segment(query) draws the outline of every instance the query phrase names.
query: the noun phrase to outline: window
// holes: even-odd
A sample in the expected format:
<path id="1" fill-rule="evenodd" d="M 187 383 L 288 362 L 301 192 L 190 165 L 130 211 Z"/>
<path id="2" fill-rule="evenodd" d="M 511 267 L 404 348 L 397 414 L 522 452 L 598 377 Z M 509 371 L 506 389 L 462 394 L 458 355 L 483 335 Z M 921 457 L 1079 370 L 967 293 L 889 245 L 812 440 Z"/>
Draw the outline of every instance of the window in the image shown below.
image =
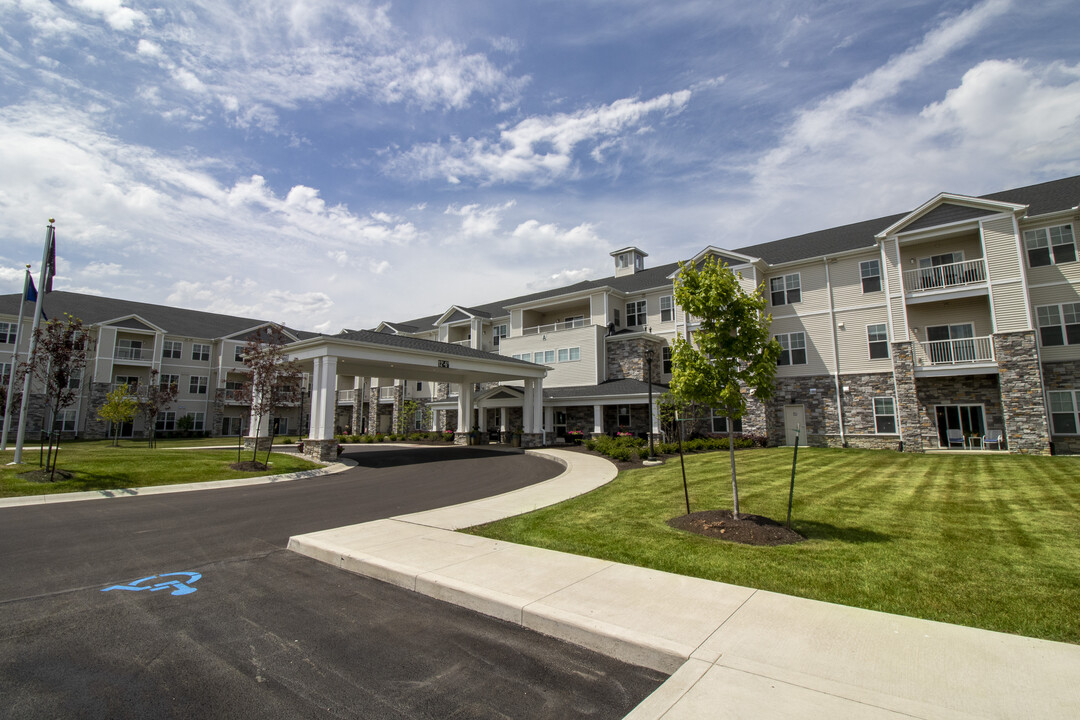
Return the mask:
<path id="1" fill-rule="evenodd" d="M 158 431 L 172 431 L 176 429 L 176 413 L 173 411 L 162 411 L 158 413 L 155 425 L 155 429 Z"/>
<path id="2" fill-rule="evenodd" d="M 2 379 L 4 383 L 7 383 L 11 375 L 12 367 L 12 363 L 0 363 L 0 379 Z"/>
<path id="3" fill-rule="evenodd" d="M 665 374 L 671 374 L 672 370 L 672 350 L 670 346 L 664 346 L 662 349 L 662 372 Z"/>
<path id="4" fill-rule="evenodd" d="M 159 376 L 159 388 L 166 391 L 169 387 L 178 388 L 180 380 L 180 376 L 171 374 L 163 374 Z"/>
<path id="5" fill-rule="evenodd" d="M 163 342 L 162 359 L 178 359 L 182 357 L 182 347 L 183 343 L 180 341 L 175 341 L 165 340 Z"/>
<path id="6" fill-rule="evenodd" d="M 1076 261 L 1077 257 L 1072 225 L 1067 225 L 1054 227 L 1025 231 L 1024 236 L 1029 266 L 1035 267 Z"/>
<path id="7" fill-rule="evenodd" d="M 493 326 L 493 345 L 495 348 L 499 348 L 501 339 L 508 336 L 508 324 L 501 324 L 499 325 Z"/>
<path id="8" fill-rule="evenodd" d="M 17 323 L 8 323 L 4 322 L 0 324 L 0 343 L 11 344 L 16 343 Z"/>
<path id="9" fill-rule="evenodd" d="M 416 391 L 418 391 L 418 392 L 423 390 L 423 383 L 422 381 L 418 381 L 416 385 Z"/>
<path id="10" fill-rule="evenodd" d="M 617 266 L 620 268 L 624 268 L 629 267 L 630 263 L 630 253 L 623 253 L 617 256 Z"/>
<path id="11" fill-rule="evenodd" d="M 135 376 L 115 376 L 114 381 L 115 385 L 118 386 L 123 384 L 127 384 L 129 392 L 135 392 L 138 386 L 139 378 Z"/>
<path id="12" fill-rule="evenodd" d="M 774 306 L 799 303 L 801 300 L 801 282 L 800 275 L 798 273 L 770 279 L 771 301 Z"/>
<path id="13" fill-rule="evenodd" d="M 210 345 L 206 344 L 193 343 L 191 359 L 199 361 L 208 361 L 210 356 Z"/>
<path id="14" fill-rule="evenodd" d="M 778 361 L 778 365 L 793 365 L 806 364 L 807 360 L 806 352 L 805 335 L 802 331 L 792 333 L 774 336 L 781 346 L 781 353 Z"/>
<path id="15" fill-rule="evenodd" d="M 545 351 L 540 351 L 533 354 L 533 362 L 539 364 L 549 364 L 555 362 L 555 350 L 549 350 Z"/>
<path id="16" fill-rule="evenodd" d="M 558 350 L 558 362 L 563 362 L 580 361 L 580 347 L 574 347 L 572 348 L 562 348 Z"/>
<path id="17" fill-rule="evenodd" d="M 631 421 L 630 408 L 628 405 L 621 405 L 617 407 L 617 424 L 620 426 L 629 426 Z"/>
<path id="18" fill-rule="evenodd" d="M 67 389 L 77 391 L 80 389 L 82 377 L 82 370 L 79 370 L 72 373 L 68 378 Z"/>
<path id="19" fill-rule="evenodd" d="M 208 377 L 204 376 L 191 376 L 189 383 L 189 392 L 193 394 L 207 394 Z"/>
<path id="20" fill-rule="evenodd" d="M 673 304 L 673 296 L 662 296 L 659 301 L 660 307 L 661 322 L 668 322 L 673 321 L 674 317 Z"/>
<path id="21" fill-rule="evenodd" d="M 646 324 L 646 300 L 627 302 L 626 307 L 626 319 L 627 327 L 641 326 Z"/>
<path id="22" fill-rule="evenodd" d="M 234 349 L 234 360 L 238 362 L 242 362 L 245 350 L 245 346 L 241 345 L 237 345 Z"/>
<path id="23" fill-rule="evenodd" d="M 1065 303 L 1067 304 L 1037 307 L 1037 323 L 1039 327 L 1040 339 L 1042 346 L 1075 345 L 1080 344 L 1080 303 Z"/>
<path id="24" fill-rule="evenodd" d="M 713 409 L 711 421 L 712 432 L 717 433 L 728 433 L 728 418 L 725 416 L 717 415 Z M 742 420 L 741 418 L 734 419 L 732 426 L 734 434 L 743 432 Z"/>
<path id="25" fill-rule="evenodd" d="M 867 325 L 867 331 L 869 354 L 869 359 L 885 359 L 889 358 L 889 350 L 886 324 Z"/>
<path id="26" fill-rule="evenodd" d="M 896 434 L 895 403 L 893 397 L 878 397 L 873 399 L 874 405 L 875 427 L 876 434 Z"/>
<path id="27" fill-rule="evenodd" d="M 60 432 L 72 433 L 76 432 L 77 414 L 76 410 L 72 409 L 66 409 L 60 411 L 57 416 L 57 426 Z"/>
<path id="28" fill-rule="evenodd" d="M 192 425 L 191 429 L 195 431 L 203 431 L 205 428 L 205 412 L 197 412 L 191 413 L 192 421 Z"/>
<path id="29" fill-rule="evenodd" d="M 138 360 L 142 358 L 141 350 L 142 348 L 142 342 L 137 340 L 123 339 L 117 339 L 116 359 L 125 360 Z"/>
<path id="30" fill-rule="evenodd" d="M 860 273 L 863 293 L 876 292 L 881 291 L 881 281 L 880 264 L 879 260 L 864 261 L 860 263 Z"/>
<path id="31" fill-rule="evenodd" d="M 1057 391 L 1049 393 L 1052 429 L 1052 433 L 1056 435 L 1076 435 L 1080 430 L 1080 423 L 1078 419 L 1077 409 L 1080 405 L 1080 391 Z"/>

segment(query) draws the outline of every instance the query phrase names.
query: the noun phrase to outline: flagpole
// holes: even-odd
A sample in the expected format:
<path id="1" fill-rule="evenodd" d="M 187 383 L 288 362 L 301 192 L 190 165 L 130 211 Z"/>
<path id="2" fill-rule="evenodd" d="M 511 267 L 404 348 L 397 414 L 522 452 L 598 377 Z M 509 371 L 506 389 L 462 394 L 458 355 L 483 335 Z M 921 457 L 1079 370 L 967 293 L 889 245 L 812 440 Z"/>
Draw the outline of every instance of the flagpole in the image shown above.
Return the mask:
<path id="1" fill-rule="evenodd" d="M 49 271 L 50 257 L 55 239 L 54 219 L 50 218 L 47 228 L 45 245 L 41 267 L 39 273 L 39 289 L 36 303 L 28 353 L 28 363 L 33 359 L 37 344 L 37 334 L 43 310 L 45 290 L 47 282 L 52 280 L 48 277 Z M 13 464 L 21 464 L 23 448 L 25 438 L 32 372 L 28 371 L 24 379 L 20 410 L 19 421 Z"/>
<path id="2" fill-rule="evenodd" d="M 22 337 L 21 331 L 23 320 L 24 304 L 28 294 L 31 280 L 30 265 L 26 264 L 23 293 L 21 297 L 16 323 L 15 339 L 12 352 L 12 359 L 9 374 L 3 421 L 3 432 L 0 438 L 0 451 L 6 450 L 10 431 L 11 419 L 11 409 L 17 365 L 18 350 Z"/>

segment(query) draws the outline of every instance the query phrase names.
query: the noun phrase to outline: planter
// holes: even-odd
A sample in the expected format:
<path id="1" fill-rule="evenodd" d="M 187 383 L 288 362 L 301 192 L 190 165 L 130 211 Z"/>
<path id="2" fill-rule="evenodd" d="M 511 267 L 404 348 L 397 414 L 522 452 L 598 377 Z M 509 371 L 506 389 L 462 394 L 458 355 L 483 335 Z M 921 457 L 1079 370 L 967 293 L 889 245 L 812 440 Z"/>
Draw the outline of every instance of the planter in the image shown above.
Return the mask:
<path id="1" fill-rule="evenodd" d="M 513 447 L 521 447 L 521 434 L 513 434 L 510 439 L 510 445 Z"/>

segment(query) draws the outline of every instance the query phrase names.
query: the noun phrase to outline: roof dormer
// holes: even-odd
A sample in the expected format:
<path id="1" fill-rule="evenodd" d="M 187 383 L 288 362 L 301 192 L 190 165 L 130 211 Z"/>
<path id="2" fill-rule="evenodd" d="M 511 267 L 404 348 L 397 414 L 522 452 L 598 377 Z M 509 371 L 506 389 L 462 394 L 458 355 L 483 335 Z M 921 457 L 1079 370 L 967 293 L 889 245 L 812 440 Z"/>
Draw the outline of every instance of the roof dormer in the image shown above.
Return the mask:
<path id="1" fill-rule="evenodd" d="M 627 247 L 610 253 L 615 261 L 615 277 L 620 277 L 633 274 L 641 271 L 645 269 L 644 262 L 644 258 L 647 257 L 647 253 L 635 247 Z"/>

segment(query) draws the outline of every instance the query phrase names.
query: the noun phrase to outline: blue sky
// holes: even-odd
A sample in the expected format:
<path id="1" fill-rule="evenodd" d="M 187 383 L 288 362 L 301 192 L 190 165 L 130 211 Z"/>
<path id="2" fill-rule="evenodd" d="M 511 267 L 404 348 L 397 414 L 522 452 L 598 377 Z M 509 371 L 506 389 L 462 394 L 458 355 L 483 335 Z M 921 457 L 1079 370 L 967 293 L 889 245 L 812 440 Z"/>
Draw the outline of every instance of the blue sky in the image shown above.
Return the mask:
<path id="1" fill-rule="evenodd" d="M 611 274 L 610 250 L 636 244 L 657 265 L 686 258 L 708 245 L 733 248 L 911 209 L 941 191 L 981 194 L 1080 173 L 1080 26 L 1074 2 L 769 2 L 582 0 L 571 2 L 393 2 L 154 0 L 0 0 L 0 292 L 17 292 L 26 262 L 38 267 L 46 220 L 56 217 L 59 263 L 56 288 L 263 318 L 325 333 L 405 319 Z"/>

